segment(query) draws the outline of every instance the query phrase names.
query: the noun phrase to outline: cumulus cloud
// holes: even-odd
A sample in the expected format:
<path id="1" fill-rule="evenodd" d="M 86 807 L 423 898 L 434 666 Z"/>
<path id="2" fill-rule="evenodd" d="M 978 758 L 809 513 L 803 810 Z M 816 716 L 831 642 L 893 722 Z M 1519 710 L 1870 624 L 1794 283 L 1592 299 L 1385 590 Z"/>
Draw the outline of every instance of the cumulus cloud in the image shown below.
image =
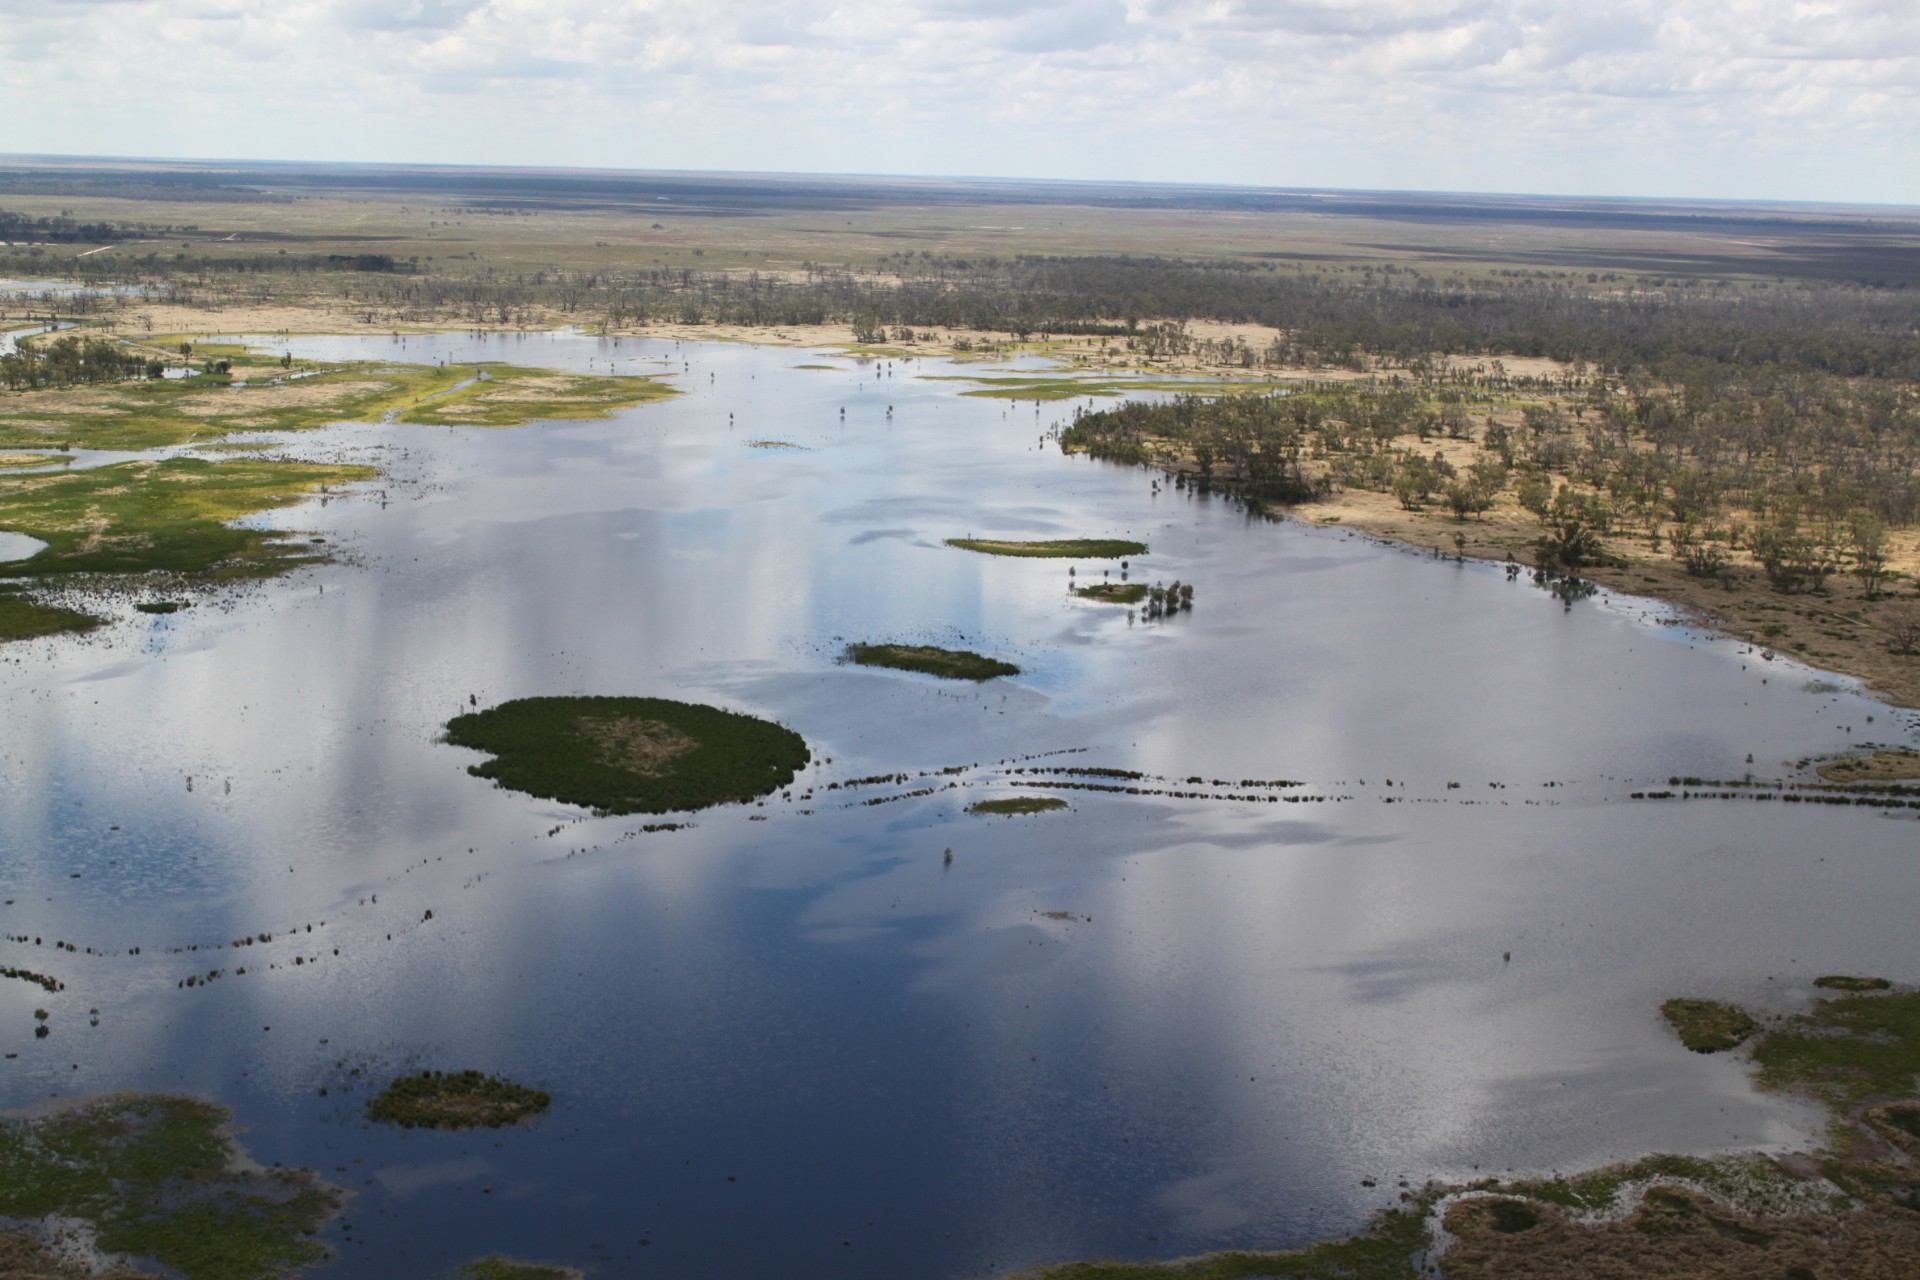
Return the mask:
<path id="1" fill-rule="evenodd" d="M 787 168 L 1228 181 L 1288 185 L 1474 187 L 1920 201 L 1920 5 L 1903 0 L 1170 0 L 400 0 L 0 0 L 0 100 L 16 150 L 732 168 Z"/>

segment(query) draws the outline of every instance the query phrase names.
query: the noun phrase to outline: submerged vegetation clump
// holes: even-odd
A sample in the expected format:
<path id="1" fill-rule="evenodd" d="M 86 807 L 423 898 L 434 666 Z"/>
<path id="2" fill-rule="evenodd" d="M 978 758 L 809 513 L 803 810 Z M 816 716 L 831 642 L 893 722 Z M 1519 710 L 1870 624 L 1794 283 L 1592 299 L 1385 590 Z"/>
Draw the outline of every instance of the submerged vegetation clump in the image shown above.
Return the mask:
<path id="1" fill-rule="evenodd" d="M 551 1102 L 549 1094 L 474 1070 L 447 1072 L 428 1070 L 394 1080 L 368 1105 L 368 1119 L 410 1128 L 461 1129 L 477 1127 L 502 1127 L 523 1122 L 547 1111 Z"/>
<path id="2" fill-rule="evenodd" d="M 1146 554 L 1148 547 L 1142 542 L 1120 539 L 1074 539 L 1023 541 L 966 538 L 952 538 L 945 540 L 949 546 L 985 554 L 1013 557 L 1099 559 L 1116 559 L 1129 556 Z"/>
<path id="3" fill-rule="evenodd" d="M 1021 671 L 1017 665 L 965 650 L 952 650 L 938 647 L 889 644 L 852 644 L 846 650 L 847 660 L 858 665 L 907 670 L 949 679 L 982 681 L 998 677 L 1018 675 Z"/>
<path id="4" fill-rule="evenodd" d="M 1661 1012 L 1686 1047 L 1696 1053 L 1709 1054 L 1736 1048 L 1759 1028 L 1754 1019 L 1738 1007 L 1711 1000 L 1688 998 L 1675 998 L 1662 1003 Z"/>
<path id="5" fill-rule="evenodd" d="M 230 1112 L 209 1103 L 179 1096 L 128 1094 L 0 1122 L 0 1217 L 19 1223 L 65 1218 L 88 1224 L 100 1253 L 157 1262 L 183 1280 L 256 1280 L 324 1261 L 329 1251 L 314 1235 L 341 1204 L 340 1192 L 304 1172 L 254 1167 L 243 1161 L 228 1132 Z M 13 1236 L 6 1240 L 29 1258 L 36 1245 Z"/>
<path id="6" fill-rule="evenodd" d="M 609 814 L 666 813 L 754 799 L 786 786 L 811 757 L 801 736 L 775 723 L 710 706 L 655 698 L 585 696 L 525 698 L 457 717 L 448 723 L 446 741 L 496 757 L 468 770 L 507 788 Z"/>

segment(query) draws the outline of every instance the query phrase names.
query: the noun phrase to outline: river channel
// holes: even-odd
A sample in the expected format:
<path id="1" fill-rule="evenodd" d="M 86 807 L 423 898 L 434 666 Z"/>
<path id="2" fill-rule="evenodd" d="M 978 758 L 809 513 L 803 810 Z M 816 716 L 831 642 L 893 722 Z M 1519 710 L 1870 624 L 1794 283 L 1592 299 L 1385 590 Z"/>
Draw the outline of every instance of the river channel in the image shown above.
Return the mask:
<path id="1" fill-rule="evenodd" d="M 329 1234 L 341 1277 L 427 1277 L 483 1252 L 552 1259 L 608 1276 L 973 1277 L 1056 1260 L 1285 1246 L 1356 1229 L 1407 1181 L 1589 1166 L 1654 1150 L 1706 1152 L 1810 1141 L 1819 1117 L 1749 1090 L 1739 1063 L 1686 1054 L 1656 1017 L 1662 999 L 1685 993 L 1792 1007 L 1826 971 L 1920 977 L 1912 926 L 1920 825 L 1876 810 L 1630 798 L 1675 776 L 1794 778 L 1804 758 L 1915 738 L 1913 721 L 1835 679 L 1680 626 L 1649 602 L 1602 596 L 1569 607 L 1496 566 L 1446 562 L 1340 531 L 1253 518 L 1229 501 L 1152 487 L 1149 472 L 1065 457 L 1043 435 L 1074 406 L 966 397 L 939 361 L 862 362 L 790 349 L 559 335 L 272 339 L 301 358 L 511 363 L 665 375 L 686 394 L 603 421 L 493 430 L 351 424 L 286 439 L 289 456 L 376 462 L 387 478 L 262 518 L 332 548 L 337 561 L 164 615 L 0 651 L 0 962 L 58 976 L 64 992 L 0 982 L 0 1103 L 136 1088 L 192 1091 L 233 1104 L 255 1159 L 313 1168 L 357 1193 Z M 480 757 L 436 740 L 448 717 L 516 696 L 632 693 L 710 702 L 779 720 L 807 738 L 815 760 L 787 798 L 703 812 L 666 831 L 496 789 L 465 771 Z M 359 1118 L 366 1082 L 413 1064 L 493 1070 L 552 1091 L 554 1112 L 527 1129 L 461 1134 L 377 1130 Z M 1139 538 L 1130 580 L 1194 583 L 1194 610 L 1154 623 L 1069 595 L 1103 565 L 980 557 L 942 544 L 964 536 Z M 973 685 L 841 665 L 846 643 L 894 640 L 970 648 L 1019 663 L 1021 676 Z M 975 800 L 1112 777 L 1013 769 L 1133 770 L 1136 791 L 1057 789 L 1071 810 L 1009 819 L 965 814 Z"/>

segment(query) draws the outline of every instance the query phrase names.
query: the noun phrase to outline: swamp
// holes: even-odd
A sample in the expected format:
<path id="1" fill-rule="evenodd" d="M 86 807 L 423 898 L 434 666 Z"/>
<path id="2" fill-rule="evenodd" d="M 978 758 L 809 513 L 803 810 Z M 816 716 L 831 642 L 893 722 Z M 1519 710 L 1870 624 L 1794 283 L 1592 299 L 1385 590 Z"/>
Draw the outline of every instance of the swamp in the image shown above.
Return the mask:
<path id="1" fill-rule="evenodd" d="M 1911 225 L 1775 208 L 1714 213 L 1502 204 L 1181 192 L 1165 210 L 1023 188 L 930 196 L 876 184 L 399 173 L 178 173 L 167 218 L 136 219 L 124 176 L 0 171 L 0 195 L 49 227 L 106 236 L 114 251 L 0 249 L 13 286 L 0 374 L 0 1086 L 11 1177 L 0 1263 L 56 1275 L 50 1214 L 124 1274 L 503 1279 L 754 1274 L 1152 1280 L 1239 1276 L 1559 1277 L 1594 1255 L 1657 1274 L 1879 1275 L 1913 1253 L 1915 675 Z M 136 220 L 182 228 L 165 254 L 143 248 Z"/>

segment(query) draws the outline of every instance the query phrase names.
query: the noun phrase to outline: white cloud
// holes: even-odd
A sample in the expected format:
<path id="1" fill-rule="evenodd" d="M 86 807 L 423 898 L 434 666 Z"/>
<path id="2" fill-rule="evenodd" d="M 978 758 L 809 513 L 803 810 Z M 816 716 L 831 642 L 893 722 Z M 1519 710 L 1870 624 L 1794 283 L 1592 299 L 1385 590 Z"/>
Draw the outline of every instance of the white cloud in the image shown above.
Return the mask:
<path id="1" fill-rule="evenodd" d="M 627 166 L 890 171 L 1195 180 L 1269 184 L 1793 196 L 1920 201 L 1920 7 L 1911 0 L 1588 0 L 791 0 L 200 0 L 0 0 L 0 105 L 10 150 Z"/>

